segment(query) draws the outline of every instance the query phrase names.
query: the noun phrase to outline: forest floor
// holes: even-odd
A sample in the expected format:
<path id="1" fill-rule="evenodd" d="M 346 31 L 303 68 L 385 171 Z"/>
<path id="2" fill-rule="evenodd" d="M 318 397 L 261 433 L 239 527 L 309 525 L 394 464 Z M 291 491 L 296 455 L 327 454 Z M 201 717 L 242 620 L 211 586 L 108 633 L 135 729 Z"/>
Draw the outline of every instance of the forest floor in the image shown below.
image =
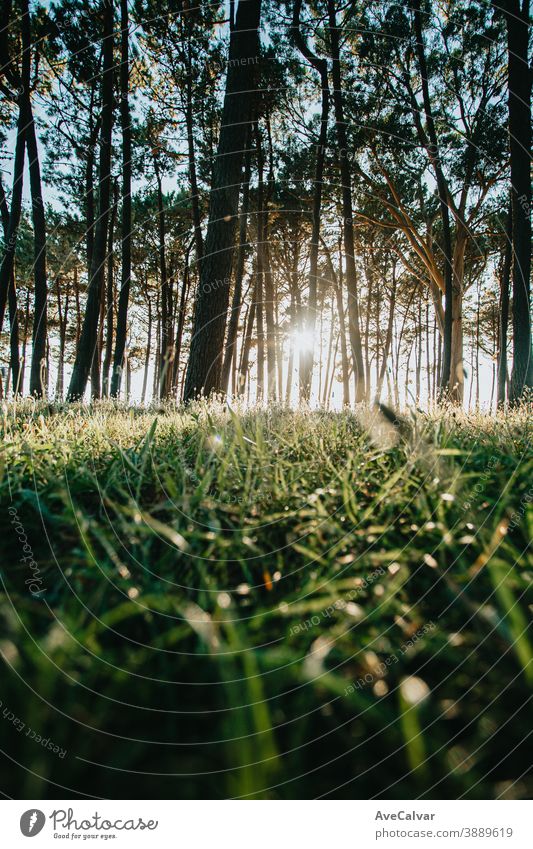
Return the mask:
<path id="1" fill-rule="evenodd" d="M 317 797 L 454 798 L 531 797 L 531 697 L 533 690 L 533 642 L 528 630 L 533 602 L 532 577 L 533 486 L 532 421 L 524 411 L 495 417 L 444 412 L 412 416 L 400 435 L 371 414 L 296 412 L 279 409 L 238 411 L 203 404 L 190 409 L 119 410 L 106 403 L 89 408 L 22 404 L 4 407 L 1 468 L 0 557 L 3 566 L 0 604 L 2 787 L 18 798 L 82 796 L 117 798 Z"/>

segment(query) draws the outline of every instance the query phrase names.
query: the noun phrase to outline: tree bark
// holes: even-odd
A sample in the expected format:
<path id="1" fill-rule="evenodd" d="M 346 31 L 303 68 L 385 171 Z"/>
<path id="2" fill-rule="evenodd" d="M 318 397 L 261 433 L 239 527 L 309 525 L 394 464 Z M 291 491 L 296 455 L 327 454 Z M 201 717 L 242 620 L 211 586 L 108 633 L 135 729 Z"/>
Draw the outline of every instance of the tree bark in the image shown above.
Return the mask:
<path id="1" fill-rule="evenodd" d="M 99 167 L 99 192 L 98 215 L 95 230 L 95 238 L 85 314 L 72 375 L 68 392 L 68 401 L 83 399 L 97 342 L 98 322 L 102 292 L 102 280 L 104 276 L 108 221 L 110 209 L 113 108 L 113 40 L 114 12 L 112 0 L 103 0 L 104 17 L 103 36 L 102 112 Z"/>
<path id="2" fill-rule="evenodd" d="M 529 0 L 508 0 L 494 5 L 505 12 L 507 31 L 508 59 L 508 93 L 511 181 L 513 266 L 512 271 L 513 306 L 513 363 L 509 391 L 509 402 L 515 404 L 533 389 L 533 371 L 530 290 L 531 256 L 531 141 L 531 88 L 532 70 L 529 65 L 528 55 L 529 17 Z"/>
<path id="3" fill-rule="evenodd" d="M 354 235 L 351 178 L 348 156 L 348 147 L 342 88 L 340 61 L 340 47 L 339 30 L 337 26 L 335 0 L 328 0 L 329 33 L 332 57 L 332 78 L 339 162 L 342 186 L 343 229 L 346 268 L 345 275 L 348 298 L 349 332 L 354 366 L 355 398 L 356 403 L 365 399 L 366 395 L 359 315 L 358 289 L 354 250 Z"/>
<path id="4" fill-rule="evenodd" d="M 295 0 L 293 8 L 292 34 L 297 48 L 315 70 L 319 73 L 321 88 L 321 120 L 315 164 L 312 211 L 312 229 L 310 247 L 310 259 L 308 305 L 305 318 L 305 329 L 314 337 L 316 323 L 318 267 L 323 181 L 329 111 L 329 89 L 327 60 L 316 56 L 310 49 L 300 30 L 300 17 L 302 0 Z M 303 401 L 308 401 L 310 397 L 313 371 L 313 346 L 301 353 L 300 360 L 300 396 Z"/>
<path id="5" fill-rule="evenodd" d="M 10 365 L 12 381 L 12 390 L 15 395 L 19 393 L 20 369 L 19 334 L 18 307 L 14 268 L 13 268 L 9 284 L 8 295 L 9 320 L 10 324 Z M 4 244 L 7 245 L 9 237 L 9 229 L 10 215 L 3 185 L 0 178 L 0 211 L 4 236 Z"/>
<path id="6" fill-rule="evenodd" d="M 239 187 L 245 138 L 252 115 L 252 107 L 256 81 L 253 72 L 255 60 L 259 61 L 260 47 L 258 29 L 260 20 L 261 0 L 240 0 L 236 14 L 235 25 L 230 34 L 229 63 L 218 147 L 214 168 L 205 251 L 201 264 L 200 283 L 196 302 L 184 395 L 186 402 L 200 394 L 208 395 L 213 391 L 221 391 L 222 363 L 226 318 L 229 300 L 229 280 L 231 275 L 238 209 Z"/>
<path id="7" fill-rule="evenodd" d="M 14 273 L 14 265 L 16 244 L 22 206 L 23 181 L 26 140 L 26 131 L 28 119 L 27 110 L 27 98 L 24 93 L 29 91 L 30 81 L 30 57 L 31 59 L 28 2 L 24 0 L 22 14 L 25 23 L 22 29 L 24 37 L 20 83 L 21 92 L 18 97 L 19 113 L 18 117 L 13 172 L 10 212 L 2 260 L 0 268 L 0 332 L 3 326 L 9 291 Z"/>
<path id="8" fill-rule="evenodd" d="M 236 355 L 237 336 L 242 297 L 242 286 L 247 244 L 247 229 L 249 205 L 251 162 L 251 149 L 249 139 L 245 156 L 245 163 L 239 227 L 239 244 L 235 276 L 235 280 L 231 310 L 229 319 L 224 360 L 221 379 L 223 391 L 227 391 L 232 363 Z"/>
<path id="9" fill-rule="evenodd" d="M 104 358 L 102 368 L 102 389 L 103 397 L 113 396 L 110 390 L 110 382 L 109 378 L 113 353 L 115 295 L 114 288 L 114 239 L 118 202 L 118 187 L 115 181 L 113 202 L 110 217 L 108 237 L 107 260 L 107 278 L 105 312 L 106 337 Z M 120 295 L 119 297 L 119 312 L 120 310 Z"/>
<path id="10" fill-rule="evenodd" d="M 454 363 L 452 363 L 452 342 L 454 318 L 454 291 L 452 245 L 448 196 L 448 190 L 442 167 L 439 147 L 431 103 L 429 88 L 429 79 L 422 30 L 420 0 L 411 0 L 414 14 L 414 26 L 416 42 L 416 50 L 422 87 L 423 104 L 429 141 L 428 152 L 429 158 L 434 170 L 437 184 L 443 233 L 444 276 L 445 300 L 443 344 L 443 355 L 440 376 L 441 396 L 449 397 L 451 387 L 455 384 Z M 456 323 L 456 339 L 458 328 Z"/>
<path id="11" fill-rule="evenodd" d="M 506 401 L 506 396 L 508 369 L 507 358 L 507 342 L 509 315 L 509 296 L 512 262 L 512 205 L 508 211 L 505 232 L 505 239 L 500 284 L 499 327 L 499 337 L 497 371 L 497 408 L 504 408 Z"/>
<path id="12" fill-rule="evenodd" d="M 120 119 L 122 138 L 122 197 L 121 220 L 121 281 L 118 305 L 115 348 L 111 386 L 111 397 L 119 397 L 121 378 L 126 342 L 128 313 L 131 279 L 131 234 L 132 216 L 131 193 L 132 170 L 131 157 L 131 120 L 129 104 L 129 31 L 128 0 L 120 0 L 121 20 Z"/>

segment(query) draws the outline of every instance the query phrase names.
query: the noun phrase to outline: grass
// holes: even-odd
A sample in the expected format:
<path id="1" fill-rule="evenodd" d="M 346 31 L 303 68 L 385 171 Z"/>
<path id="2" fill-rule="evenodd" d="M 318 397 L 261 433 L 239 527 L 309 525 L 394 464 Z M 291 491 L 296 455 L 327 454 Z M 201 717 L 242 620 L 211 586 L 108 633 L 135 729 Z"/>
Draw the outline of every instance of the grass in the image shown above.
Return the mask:
<path id="1" fill-rule="evenodd" d="M 235 412 L 213 404 L 190 409 L 126 410 L 103 404 L 89 408 L 23 404 L 4 408 L 0 513 L 2 686 L 0 692 L 1 790 L 14 798 L 63 798 L 70 795 L 118 798 L 307 798 L 311 797 L 484 798 L 532 796 L 530 745 L 533 644 L 527 628 L 531 618 L 533 558 L 528 548 L 533 526 L 531 420 L 524 411 L 494 418 L 449 413 L 414 416 L 400 439 L 369 414 L 251 410 Z"/>

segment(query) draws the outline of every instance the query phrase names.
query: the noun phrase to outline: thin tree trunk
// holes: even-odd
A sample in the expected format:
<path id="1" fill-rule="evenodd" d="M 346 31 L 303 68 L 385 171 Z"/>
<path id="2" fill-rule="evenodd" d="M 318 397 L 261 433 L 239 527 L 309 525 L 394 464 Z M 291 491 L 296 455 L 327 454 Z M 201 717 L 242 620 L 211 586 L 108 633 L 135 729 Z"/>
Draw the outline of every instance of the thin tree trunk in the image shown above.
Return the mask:
<path id="1" fill-rule="evenodd" d="M 175 340 L 175 351 L 173 375 L 173 390 L 176 395 L 179 379 L 179 370 L 185 320 L 187 304 L 190 287 L 189 251 L 187 251 L 186 256 L 184 274 L 181 291 Z"/>
<path id="2" fill-rule="evenodd" d="M 249 358 L 251 347 L 254 322 L 256 316 L 257 306 L 256 296 L 257 278 L 254 285 L 254 290 L 250 307 L 244 336 L 242 353 L 239 372 L 237 391 L 240 396 L 244 395 L 245 387 L 248 374 L 249 364 Z"/>
<path id="3" fill-rule="evenodd" d="M 196 162 L 196 155 L 194 139 L 194 121 L 192 101 L 192 90 L 193 82 L 190 31 L 187 46 L 187 62 L 186 97 L 185 119 L 187 135 L 189 170 L 189 180 L 191 192 L 191 206 L 196 252 L 197 268 L 200 275 L 200 267 L 204 249 L 201 225 L 201 217 Z M 187 16 L 186 23 L 189 22 Z"/>
<path id="4" fill-rule="evenodd" d="M 148 327 L 147 334 L 146 353 L 143 380 L 141 398 L 141 404 L 145 403 L 147 387 L 149 366 L 151 351 L 152 318 L 151 301 L 147 293 L 148 319 Z"/>
<path id="5" fill-rule="evenodd" d="M 22 205 L 23 182 L 27 124 L 28 120 L 27 109 L 27 99 L 23 93 L 29 89 L 30 77 L 29 12 L 26 0 L 23 10 L 23 18 L 28 22 L 23 28 L 25 42 L 22 56 L 21 85 L 22 92 L 18 99 L 19 110 L 13 169 L 13 175 L 10 210 L 2 260 L 0 267 L 0 331 L 2 330 L 9 291 L 14 273 L 14 265 L 16 245 Z"/>
<path id="6" fill-rule="evenodd" d="M 39 158 L 35 126 L 31 104 L 28 92 L 28 123 L 26 131 L 26 139 L 28 155 L 34 238 L 34 316 L 32 346 L 32 357 L 30 375 L 30 393 L 36 397 L 42 397 L 47 389 L 44 376 L 47 338 L 47 303 L 48 299 L 46 269 L 46 227 Z"/>
<path id="7" fill-rule="evenodd" d="M 497 407 L 501 408 L 505 407 L 508 369 L 507 362 L 507 340 L 509 316 L 509 296 L 512 260 L 512 206 L 508 211 L 505 232 L 505 242 L 503 254 L 503 260 L 500 281 L 499 335 L 497 377 Z"/>
<path id="8" fill-rule="evenodd" d="M 414 25 L 416 41 L 416 50 L 422 87 L 423 104 L 429 141 L 428 154 L 435 173 L 439 197 L 441 218 L 443 230 L 443 242 L 445 297 L 443 351 L 443 358 L 440 374 L 441 394 L 448 397 L 457 377 L 453 372 L 452 353 L 452 340 L 454 317 L 453 309 L 454 303 L 453 268 L 452 246 L 450 220 L 448 201 L 448 190 L 442 167 L 440 154 L 430 97 L 428 72 L 422 30 L 420 0 L 411 0 L 414 13 Z"/>
<path id="9" fill-rule="evenodd" d="M 390 297 L 388 319 L 386 335 L 377 387 L 376 390 L 376 400 L 379 402 L 381 395 L 384 379 L 387 367 L 387 363 L 392 344 L 394 315 L 396 304 L 396 264 L 393 262 L 392 277 L 392 285 Z"/>
<path id="10" fill-rule="evenodd" d="M 106 304 L 105 311 L 106 335 L 105 353 L 102 370 L 103 396 L 108 397 L 112 394 L 110 390 L 110 382 L 109 378 L 113 351 L 114 323 L 115 298 L 114 285 L 114 236 L 118 203 L 118 190 L 117 185 L 115 182 L 114 193 L 114 199 L 110 219 L 108 239 L 107 272 Z"/>
<path id="11" fill-rule="evenodd" d="M 131 193 L 132 172 L 131 155 L 131 120 L 129 104 L 129 31 L 128 0 L 120 0 L 121 23 L 120 106 L 120 119 L 122 138 L 122 190 L 121 227 L 121 283 L 118 303 L 116 337 L 111 386 L 111 397 L 119 397 L 120 386 L 127 332 L 127 325 L 131 278 L 131 238 L 132 216 Z"/>
<path id="12" fill-rule="evenodd" d="M 326 152 L 330 94 L 329 89 L 327 60 L 316 56 L 310 49 L 300 30 L 300 17 L 302 0 L 295 0 L 293 8 L 292 34 L 296 45 L 301 53 L 320 75 L 321 93 L 321 119 L 315 164 L 312 215 L 312 229 L 310 247 L 310 260 L 308 304 L 304 322 L 306 331 L 314 338 L 316 322 L 317 301 L 318 263 L 324 166 Z M 300 396 L 303 401 L 309 401 L 312 383 L 313 361 L 313 347 L 311 346 L 300 355 Z"/>
<path id="13" fill-rule="evenodd" d="M 227 391 L 232 363 L 236 355 L 237 336 L 242 297 L 242 289 L 247 243 L 247 229 L 249 205 L 251 162 L 251 148 L 248 142 L 245 158 L 242 195 L 239 226 L 239 246 L 237 258 L 233 296 L 229 320 L 221 382 L 223 391 Z"/>
<path id="14" fill-rule="evenodd" d="M 12 388 L 15 396 L 19 391 L 20 369 L 19 338 L 19 327 L 17 297 L 14 268 L 13 269 L 9 285 L 8 296 L 8 302 L 10 329 L 10 367 L 12 379 Z M 10 215 L 1 178 L 0 181 L 0 212 L 4 235 L 4 243 L 6 246 L 9 238 L 9 225 Z"/>
<path id="15" fill-rule="evenodd" d="M 268 196 L 265 196 L 263 175 L 264 161 L 260 131 L 256 122 L 254 129 L 256 143 L 258 179 L 257 195 L 258 213 L 257 269 L 260 282 L 266 327 L 267 400 L 276 400 L 276 358 L 275 331 L 273 315 L 273 294 L 271 270 L 268 243 Z"/>

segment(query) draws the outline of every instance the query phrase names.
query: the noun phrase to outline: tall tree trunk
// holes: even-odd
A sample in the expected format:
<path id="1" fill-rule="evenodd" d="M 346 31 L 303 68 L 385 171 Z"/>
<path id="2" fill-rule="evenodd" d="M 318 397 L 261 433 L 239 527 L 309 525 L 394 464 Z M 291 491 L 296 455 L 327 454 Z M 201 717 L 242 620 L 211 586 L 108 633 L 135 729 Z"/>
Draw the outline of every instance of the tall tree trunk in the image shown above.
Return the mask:
<path id="1" fill-rule="evenodd" d="M 493 4 L 504 11 L 507 25 L 509 122 L 511 180 L 513 265 L 512 270 L 513 305 L 513 363 L 509 391 L 509 401 L 513 404 L 519 401 L 526 392 L 533 389 L 533 371 L 530 291 L 531 255 L 531 91 L 532 71 L 528 60 L 529 14 L 530 5 L 529 0 L 506 0 Z"/>
<path id="2" fill-rule="evenodd" d="M 19 329 L 17 296 L 14 269 L 13 267 L 9 284 L 8 295 L 9 320 L 10 324 L 10 364 L 13 394 L 18 394 L 19 390 L 20 372 L 19 335 Z M 9 228 L 10 214 L 2 182 L 0 178 L 0 212 L 4 236 L 4 243 L 6 246 L 9 238 Z"/>
<path id="3" fill-rule="evenodd" d="M 159 386 L 159 398 L 165 398 L 169 393 L 173 366 L 172 357 L 172 325 L 171 290 L 172 282 L 168 274 L 166 255 L 166 216 L 163 195 L 161 175 L 156 151 L 154 151 L 153 162 L 157 185 L 158 223 L 158 241 L 160 284 L 161 326 L 161 335 L 159 361 L 160 365 Z"/>
<path id="4" fill-rule="evenodd" d="M 455 320 L 454 316 L 454 290 L 452 244 L 448 198 L 448 188 L 442 167 L 439 147 L 431 103 L 429 87 L 429 79 L 422 30 L 420 0 L 411 0 L 414 13 L 414 26 L 416 42 L 416 50 L 422 87 L 423 104 L 429 141 L 428 153 L 436 178 L 443 232 L 443 243 L 445 299 L 443 346 L 443 358 L 440 373 L 441 395 L 448 397 L 456 381 L 452 359 L 453 333 L 454 319 L 456 324 L 456 340 L 459 345 L 460 324 L 456 309 L 462 306 L 462 300 L 455 300 Z"/>
<path id="5" fill-rule="evenodd" d="M 310 246 L 310 260 L 308 305 L 305 317 L 305 330 L 314 338 L 316 322 L 317 302 L 318 262 L 324 165 L 326 152 L 330 94 L 329 89 L 327 60 L 314 55 L 300 31 L 300 17 L 302 0 L 295 0 L 293 8 L 292 34 L 298 49 L 320 76 L 321 92 L 321 121 L 315 163 L 312 212 L 312 230 Z M 310 397 L 313 368 L 313 347 L 311 346 L 300 354 L 300 395 L 302 400 L 308 401 Z"/>
<path id="6" fill-rule="evenodd" d="M 273 304 L 273 291 L 269 248 L 268 243 L 268 203 L 271 184 L 269 180 L 269 190 L 265 196 L 264 187 L 264 158 L 260 130 L 256 122 L 254 128 L 257 156 L 258 183 L 257 190 L 257 271 L 260 282 L 266 327 L 267 394 L 269 400 L 275 400 L 276 394 L 276 352 Z"/>
<path id="7" fill-rule="evenodd" d="M 187 48 L 187 61 L 186 98 L 185 117 L 187 136 L 189 171 L 189 181 L 191 192 L 191 207 L 195 242 L 198 273 L 200 273 L 200 267 L 204 249 L 201 225 L 201 218 L 198 183 L 197 177 L 196 156 L 194 137 L 194 122 L 192 98 L 193 83 L 191 34 L 189 29 Z M 186 26 L 190 23 L 187 15 Z"/>
<path id="8" fill-rule="evenodd" d="M 115 296 L 114 277 L 114 239 L 118 202 L 118 187 L 115 180 L 112 206 L 109 225 L 107 256 L 107 278 L 105 308 L 105 318 L 106 332 L 105 351 L 102 369 L 102 389 L 104 397 L 112 396 L 109 378 L 113 353 Z M 120 294 L 119 296 L 119 311 L 120 309 Z"/>
<path id="9" fill-rule="evenodd" d="M 27 22 L 23 27 L 24 41 L 23 46 L 21 76 L 21 92 L 18 97 L 19 114 L 17 124 L 10 211 L 5 236 L 4 250 L 0 267 L 0 332 L 3 325 L 10 287 L 13 279 L 16 244 L 22 206 L 23 180 L 27 125 L 28 121 L 26 93 L 29 89 L 30 81 L 30 58 L 29 15 L 27 0 L 23 0 L 23 19 Z"/>
<path id="10" fill-rule="evenodd" d="M 177 395 L 179 380 L 179 371 L 185 321 L 190 285 L 189 248 L 186 253 L 184 273 L 181 290 L 177 321 L 175 340 L 175 349 L 173 373 L 173 380 L 172 382 L 174 394 Z"/>
<path id="11" fill-rule="evenodd" d="M 131 238 L 132 216 L 131 193 L 132 172 L 131 155 L 131 120 L 129 102 L 129 31 L 128 0 L 120 0 L 121 20 L 120 111 L 120 119 L 122 138 L 122 195 L 121 218 L 121 281 L 118 305 L 115 349 L 111 385 L 111 397 L 119 397 L 120 386 L 127 332 L 127 324 L 131 277 Z"/>
<path id="12" fill-rule="evenodd" d="M 151 301 L 147 292 L 148 320 L 147 340 L 146 347 L 146 351 L 141 398 L 141 404 L 145 403 L 147 387 L 149 366 L 151 351 L 152 320 L 152 314 Z"/>
<path id="13" fill-rule="evenodd" d="M 505 407 L 508 369 L 507 362 L 507 340 L 509 316 L 509 296 L 512 262 L 512 206 L 508 209 L 505 233 L 505 241 L 500 281 L 499 329 L 499 336 L 497 370 L 497 407 L 501 408 Z"/>
<path id="14" fill-rule="evenodd" d="M 239 0 L 234 27 L 231 31 L 226 86 L 217 154 L 214 168 L 205 251 L 201 266 L 200 280 L 194 318 L 184 397 L 187 402 L 200 394 L 206 395 L 221 390 L 222 362 L 226 319 L 229 300 L 229 280 L 231 275 L 238 209 L 239 187 L 246 134 L 252 115 L 252 107 L 256 85 L 255 76 L 251 71 L 260 51 L 258 28 L 260 20 L 261 0 Z M 214 287 L 214 281 L 222 280 L 222 285 Z"/>
<path id="15" fill-rule="evenodd" d="M 328 0 L 328 11 L 329 31 L 332 59 L 332 76 L 339 163 L 342 186 L 343 229 L 346 269 L 345 273 L 348 296 L 349 331 L 354 367 L 354 374 L 356 390 L 355 397 L 356 403 L 365 399 L 366 395 L 364 369 L 359 318 L 358 288 L 355 261 L 351 177 L 348 155 L 346 124 L 344 117 L 344 109 L 340 62 L 340 45 L 339 30 L 337 26 L 335 0 Z"/>
<path id="16" fill-rule="evenodd" d="M 381 395 L 384 379 L 387 367 L 387 363 L 392 344 L 393 330 L 393 323 L 396 304 L 396 266 L 394 262 L 392 274 L 392 284 L 390 296 L 388 319 L 386 334 L 381 364 L 376 391 L 376 400 L 379 402 Z"/>
<path id="17" fill-rule="evenodd" d="M 239 368 L 239 372 L 237 389 L 238 395 L 243 396 L 244 394 L 246 382 L 248 374 L 249 362 L 249 357 L 251 348 L 253 329 L 256 313 L 257 306 L 256 297 L 256 292 L 257 280 L 255 281 L 253 294 L 247 320 L 243 342 L 241 360 Z"/>
<path id="18" fill-rule="evenodd" d="M 100 300 L 102 293 L 102 280 L 104 276 L 111 187 L 111 154 L 113 114 L 113 43 L 114 12 L 112 0 L 103 0 L 104 17 L 103 40 L 102 109 L 102 116 L 100 142 L 98 216 L 95 229 L 95 238 L 85 314 L 67 398 L 72 401 L 83 398 L 86 388 L 92 361 L 96 349 Z"/>
<path id="19" fill-rule="evenodd" d="M 30 393 L 36 397 L 42 397 L 46 392 L 46 388 L 44 376 L 47 338 L 47 303 L 48 299 L 46 269 L 46 227 L 39 158 L 35 126 L 32 108 L 28 92 L 28 123 L 26 131 L 26 137 L 29 165 L 30 186 L 32 206 L 32 216 L 34 236 L 34 318 L 32 344 L 32 357 L 30 375 Z"/>
<path id="20" fill-rule="evenodd" d="M 247 244 L 247 228 L 249 205 L 251 162 L 251 150 L 249 139 L 245 157 L 245 162 L 239 226 L 239 244 L 235 276 L 235 280 L 232 303 L 228 325 L 225 353 L 221 380 L 223 391 L 227 391 L 232 363 L 236 356 L 237 336 L 242 297 L 242 286 Z"/>
<path id="21" fill-rule="evenodd" d="M 57 377 L 55 395 L 56 400 L 62 400 L 64 391 L 64 370 L 66 341 L 66 334 L 68 323 L 68 317 L 69 295 L 68 290 L 65 296 L 65 300 L 63 308 L 61 303 L 60 278 L 56 278 L 56 291 L 58 310 L 59 349 L 58 358 Z"/>

